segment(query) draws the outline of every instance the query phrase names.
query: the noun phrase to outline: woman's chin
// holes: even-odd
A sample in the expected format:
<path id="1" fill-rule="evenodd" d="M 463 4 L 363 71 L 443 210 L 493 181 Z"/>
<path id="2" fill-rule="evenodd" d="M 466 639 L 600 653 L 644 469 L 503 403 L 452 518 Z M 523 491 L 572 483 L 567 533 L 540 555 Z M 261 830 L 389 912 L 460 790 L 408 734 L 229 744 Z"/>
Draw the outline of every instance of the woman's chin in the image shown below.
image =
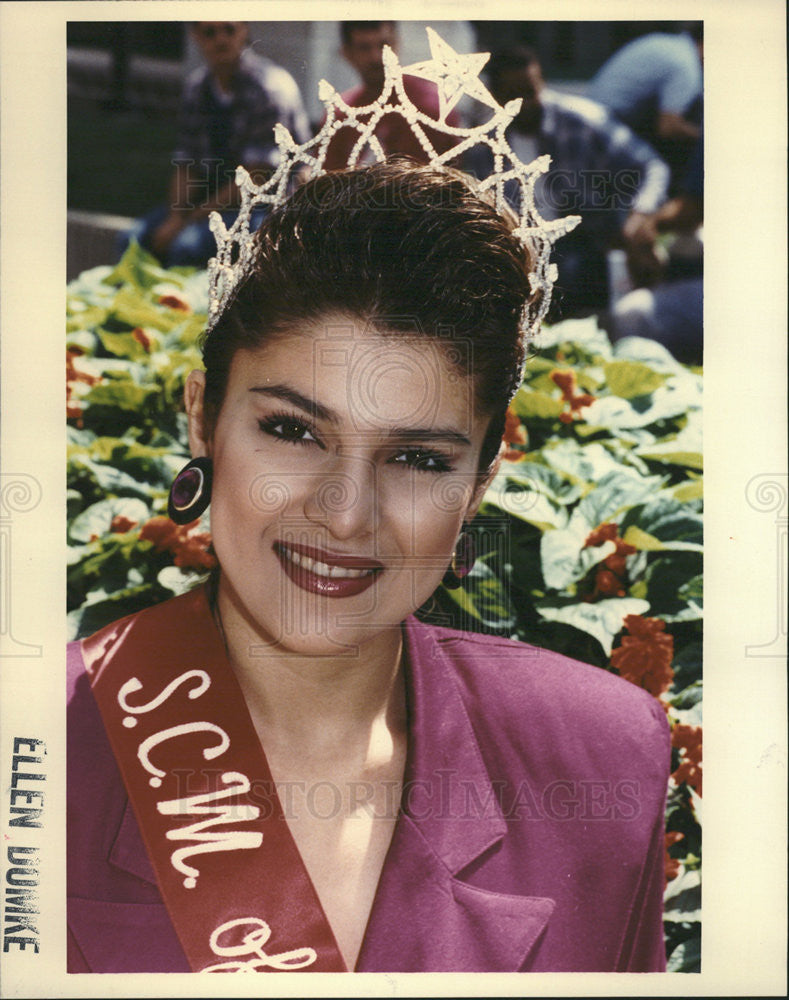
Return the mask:
<path id="1" fill-rule="evenodd" d="M 219 609 L 223 627 L 227 636 L 244 634 L 252 656 L 282 655 L 328 657 L 356 657 L 363 647 L 379 638 L 385 642 L 385 635 L 399 636 L 401 620 L 407 616 L 408 608 L 400 617 L 396 614 L 382 615 L 370 591 L 344 601 L 294 588 L 286 582 L 277 596 L 270 588 L 267 593 L 247 594 L 231 585 L 227 575 L 223 575 L 219 589 Z"/>
<path id="2" fill-rule="evenodd" d="M 357 626 L 328 625 L 322 632 L 305 629 L 296 633 L 283 630 L 272 646 L 270 651 L 276 655 L 287 655 L 345 659 L 352 660 L 364 655 L 365 648 L 371 643 L 385 642 L 387 636 L 394 637 L 398 642 L 401 625 L 397 623 L 389 626 L 375 626 L 368 629 L 362 629 Z"/>

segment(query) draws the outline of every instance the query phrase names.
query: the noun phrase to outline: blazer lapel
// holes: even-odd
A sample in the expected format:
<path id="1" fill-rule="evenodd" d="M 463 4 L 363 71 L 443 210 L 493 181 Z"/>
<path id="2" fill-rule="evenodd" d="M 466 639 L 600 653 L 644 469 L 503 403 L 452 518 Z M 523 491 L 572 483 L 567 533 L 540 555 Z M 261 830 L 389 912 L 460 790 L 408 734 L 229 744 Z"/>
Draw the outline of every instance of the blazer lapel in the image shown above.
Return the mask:
<path id="1" fill-rule="evenodd" d="M 116 837 L 109 854 L 108 859 L 113 866 L 134 875 L 138 878 L 155 885 L 157 884 L 153 868 L 144 845 L 140 832 L 130 801 L 127 800 L 123 818 Z"/>
<path id="2" fill-rule="evenodd" d="M 70 897 L 68 903 L 68 921 L 70 931 L 89 970 L 94 973 L 117 972 L 189 972 L 189 966 L 163 902 L 118 902 Z M 106 859 L 112 867 L 149 884 L 148 890 L 139 894 L 142 899 L 151 897 L 150 888 L 156 885 L 155 876 L 136 823 L 131 805 L 127 802 L 122 821 Z"/>
<path id="3" fill-rule="evenodd" d="M 507 826 L 500 809 L 472 727 L 449 664 L 429 628 L 410 618 L 406 624 L 410 741 L 401 812 L 381 876 L 356 971 L 516 971 L 521 968 L 554 909 L 553 899 L 505 894 L 482 889 L 463 880 L 463 871 L 473 863 L 484 864 L 484 856 L 507 835 Z"/>

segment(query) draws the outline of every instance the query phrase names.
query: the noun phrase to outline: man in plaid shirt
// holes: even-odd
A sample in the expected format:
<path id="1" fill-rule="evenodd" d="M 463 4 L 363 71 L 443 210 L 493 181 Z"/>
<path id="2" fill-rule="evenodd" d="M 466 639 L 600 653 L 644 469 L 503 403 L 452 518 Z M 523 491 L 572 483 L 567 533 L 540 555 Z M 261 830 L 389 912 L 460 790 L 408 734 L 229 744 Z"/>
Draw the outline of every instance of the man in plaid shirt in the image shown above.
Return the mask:
<path id="1" fill-rule="evenodd" d="M 581 215 L 581 225 L 556 243 L 553 256 L 560 270 L 551 316 L 556 319 L 604 308 L 608 300 L 607 250 L 623 246 L 633 259 L 642 259 L 637 250 L 646 238 L 642 232 L 647 218 L 667 199 L 669 169 L 652 148 L 596 102 L 546 88 L 536 53 L 526 46 L 513 46 L 493 54 L 488 67 L 491 92 L 502 105 L 515 98 L 522 98 L 521 109 L 506 133 L 515 154 L 526 164 L 543 153 L 551 157 L 550 169 L 536 184 L 535 197 L 539 212 L 548 220 L 572 214 Z M 492 162 L 483 156 L 468 165 L 480 178 L 491 172 Z M 517 184 L 507 194 L 517 198 Z"/>
<path id="2" fill-rule="evenodd" d="M 189 76 L 185 84 L 168 206 L 159 207 L 136 226 L 132 234 L 141 244 L 155 253 L 166 266 L 185 265 L 203 266 L 217 249 L 207 221 L 210 211 L 219 210 L 229 224 L 237 206 L 237 189 L 234 181 L 236 165 L 243 164 L 258 182 L 277 166 L 279 153 L 272 134 L 277 121 L 285 125 L 299 144 L 309 139 L 309 124 L 297 85 L 288 72 L 247 48 L 248 30 L 244 22 L 197 22 L 189 29 L 206 62 Z"/>

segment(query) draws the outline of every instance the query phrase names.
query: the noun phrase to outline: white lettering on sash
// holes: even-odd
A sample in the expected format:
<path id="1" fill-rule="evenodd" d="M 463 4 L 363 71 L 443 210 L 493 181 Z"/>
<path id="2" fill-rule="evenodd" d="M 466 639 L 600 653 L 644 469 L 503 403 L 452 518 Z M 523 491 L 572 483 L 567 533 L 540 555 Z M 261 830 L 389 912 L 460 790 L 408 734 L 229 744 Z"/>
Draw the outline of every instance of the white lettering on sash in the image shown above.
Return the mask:
<path id="1" fill-rule="evenodd" d="M 259 819 L 260 808 L 250 804 L 220 804 L 219 800 L 250 792 L 251 785 L 247 776 L 237 771 L 226 771 L 220 777 L 228 787 L 222 790 L 159 802 L 156 809 L 164 816 L 206 816 L 193 824 L 167 831 L 167 839 L 193 842 L 188 846 L 177 848 L 169 857 L 174 869 L 184 875 L 184 887 L 195 888 L 200 870 L 185 861 L 195 854 L 258 848 L 263 842 L 263 832 L 236 830 L 209 830 L 214 826 Z M 221 726 L 205 721 L 174 725 L 153 734 L 139 743 L 137 755 L 141 765 L 148 774 L 150 787 L 159 788 L 166 773 L 150 761 L 151 751 L 161 743 L 182 736 L 203 732 L 214 733 L 219 743 L 201 748 L 203 760 L 209 761 L 223 755 L 230 748 L 230 738 Z M 212 683 L 207 671 L 194 669 L 180 674 L 152 699 L 140 705 L 129 704 L 128 697 L 142 689 L 143 685 L 137 677 L 130 678 L 118 689 L 117 702 L 126 715 L 122 724 L 127 728 L 136 727 L 138 720 L 135 716 L 153 711 L 163 705 L 179 688 L 191 681 L 198 681 L 186 692 L 189 699 L 196 699 L 206 692 Z"/>
<path id="2" fill-rule="evenodd" d="M 218 800 L 238 794 L 246 794 L 250 789 L 249 779 L 241 772 L 226 772 L 220 777 L 224 783 L 237 782 L 223 790 L 156 803 L 158 811 L 164 815 L 205 816 L 209 818 L 166 832 L 168 840 L 185 840 L 199 843 L 195 846 L 180 847 L 171 854 L 171 862 L 174 868 L 186 876 L 184 883 L 185 888 L 194 888 L 200 873 L 198 869 L 185 863 L 186 858 L 202 853 L 257 848 L 262 844 L 263 834 L 259 832 L 232 830 L 219 830 L 207 832 L 208 828 L 224 823 L 244 821 L 257 819 L 260 813 L 259 807 L 247 804 L 218 804 Z"/>
<path id="3" fill-rule="evenodd" d="M 219 743 L 212 747 L 203 748 L 202 753 L 204 760 L 210 760 L 216 758 L 226 751 L 230 745 L 229 738 L 223 729 L 212 723 L 202 721 L 173 726 L 149 737 L 140 744 L 138 750 L 138 757 L 144 769 L 154 776 L 148 781 L 153 788 L 160 787 L 162 778 L 166 772 L 152 764 L 149 759 L 150 751 L 160 743 L 178 736 L 204 731 L 213 732 L 220 737 Z"/>
<path id="4" fill-rule="evenodd" d="M 263 949 L 271 934 L 271 927 L 264 921 L 254 916 L 227 921 L 213 931 L 210 938 L 210 948 L 217 957 L 242 959 L 246 956 L 253 956 L 244 961 L 239 960 L 219 963 L 202 969 L 203 972 L 256 972 L 266 968 L 284 971 L 290 971 L 303 968 L 314 963 L 318 957 L 316 951 L 308 947 L 301 948 L 269 956 Z M 219 938 L 234 928 L 249 926 L 239 945 L 222 945 Z"/>
<path id="5" fill-rule="evenodd" d="M 187 671 L 169 683 L 162 692 L 149 702 L 137 706 L 129 705 L 127 699 L 128 695 L 141 690 L 143 685 L 136 676 L 131 678 L 123 684 L 118 693 L 117 700 L 122 709 L 131 715 L 123 719 L 123 725 L 128 728 L 136 727 L 137 721 L 134 715 L 150 712 L 163 704 L 180 685 L 193 678 L 199 679 L 199 684 L 187 692 L 190 699 L 195 699 L 205 693 L 211 682 L 209 676 L 206 671 L 197 669 Z"/>

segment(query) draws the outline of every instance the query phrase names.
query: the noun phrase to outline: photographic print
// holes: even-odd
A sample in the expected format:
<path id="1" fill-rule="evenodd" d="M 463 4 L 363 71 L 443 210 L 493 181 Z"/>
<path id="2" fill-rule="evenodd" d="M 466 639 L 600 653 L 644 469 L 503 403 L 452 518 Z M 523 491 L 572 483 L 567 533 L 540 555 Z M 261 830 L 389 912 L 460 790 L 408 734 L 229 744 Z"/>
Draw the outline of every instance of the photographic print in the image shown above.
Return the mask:
<path id="1" fill-rule="evenodd" d="M 702 865 L 702 690 L 711 714 L 713 844 L 723 797 L 736 779 L 766 794 L 785 757 L 775 704 L 784 639 L 786 465 L 754 407 L 732 427 L 733 291 L 724 279 L 751 251 L 725 233 L 731 177 L 721 164 L 721 68 L 739 18 L 696 5 L 693 19 L 627 20 L 620 5 L 564 5 L 552 21 L 439 6 L 432 21 L 402 16 L 332 21 L 316 4 L 259 20 L 196 21 L 208 4 L 61 4 L 44 18 L 38 46 L 63 72 L 66 93 L 57 93 L 19 40 L 28 4 L 5 5 L 4 83 L 3 322 L 3 765 L 7 773 L 4 976 L 10 996 L 35 988 L 91 996 L 110 973 L 118 995 L 186 995 L 192 972 L 268 972 L 287 990 L 322 996 L 341 973 L 350 995 L 430 981 L 446 995 L 580 989 L 558 973 L 604 974 L 614 994 L 693 992 L 738 987 L 721 942 L 752 932 L 705 907 L 728 884 L 719 852 Z M 765 598 L 731 621 L 731 552 L 777 551 L 761 570 Z M 762 328 L 765 397 L 779 401 L 776 300 L 748 301 Z M 722 741 L 732 724 L 734 678 L 741 679 L 770 739 L 746 729 L 744 760 Z M 33 104 L 58 126 L 29 149 L 21 138 Z M 775 220 L 758 263 L 783 275 Z M 762 157 L 750 173 L 775 183 L 781 171 Z M 249 5 L 224 4 L 210 11 L 249 17 Z M 777 987 L 778 966 L 766 963 L 763 991 Z M 741 520 L 723 519 L 721 484 Z M 757 22 L 768 26 L 778 11 L 764 3 Z M 66 388 L 53 361 L 66 348 Z"/>

